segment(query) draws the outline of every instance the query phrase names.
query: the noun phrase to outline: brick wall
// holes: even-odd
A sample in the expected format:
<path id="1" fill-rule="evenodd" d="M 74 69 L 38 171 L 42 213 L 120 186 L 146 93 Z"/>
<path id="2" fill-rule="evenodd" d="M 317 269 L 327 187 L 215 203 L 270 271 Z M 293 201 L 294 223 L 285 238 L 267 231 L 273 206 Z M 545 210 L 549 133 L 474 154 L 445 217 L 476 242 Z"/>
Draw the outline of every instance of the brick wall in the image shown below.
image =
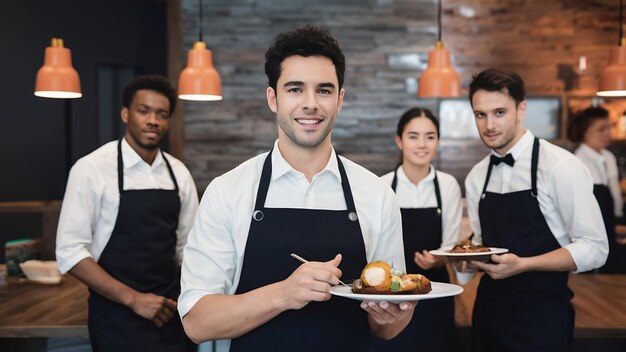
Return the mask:
<path id="1" fill-rule="evenodd" d="M 184 157 L 201 191 L 215 177 L 233 168 L 243 161 L 268 149 L 277 136 L 275 118 L 267 106 L 265 95 L 267 80 L 263 72 L 264 54 L 276 33 L 307 24 L 326 26 L 341 44 L 347 59 L 344 105 L 332 134 L 333 144 L 339 153 L 363 165 L 379 175 L 392 169 L 400 157 L 393 140 L 397 121 L 403 111 L 417 105 L 435 108 L 436 100 L 419 100 L 415 98 L 417 78 L 426 65 L 426 58 L 436 39 L 436 2 L 429 0 L 322 0 L 314 1 L 292 0 L 257 1 L 249 0 L 204 0 L 203 39 L 213 52 L 215 65 L 222 77 L 224 101 L 212 103 L 185 102 L 185 118 Z M 618 42 L 618 2 L 606 0 L 452 0 L 443 0 L 443 42 L 452 52 L 454 64 L 465 88 L 474 73 L 492 65 L 518 71 L 527 82 L 529 94 L 561 94 L 572 87 L 575 67 L 580 56 L 585 55 L 594 75 L 607 63 L 609 48 Z M 442 140 L 436 167 L 455 175 L 461 184 L 468 169 L 487 152 L 479 141 Z M 198 1 L 184 0 L 182 6 L 184 58 L 198 36 Z"/>

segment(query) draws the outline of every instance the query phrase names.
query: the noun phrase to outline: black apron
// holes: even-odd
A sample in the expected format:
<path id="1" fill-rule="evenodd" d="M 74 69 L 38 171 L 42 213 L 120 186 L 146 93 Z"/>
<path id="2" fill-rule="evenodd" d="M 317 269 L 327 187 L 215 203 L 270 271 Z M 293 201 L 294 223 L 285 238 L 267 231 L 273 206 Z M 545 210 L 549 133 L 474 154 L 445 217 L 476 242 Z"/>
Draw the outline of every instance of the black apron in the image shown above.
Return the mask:
<path id="1" fill-rule="evenodd" d="M 549 352 L 570 351 L 574 326 L 574 311 L 570 302 L 574 294 L 567 286 L 568 272 L 540 272 L 536 271 L 522 273 L 505 279 L 495 280 L 485 274 L 481 279 L 477 292 L 472 321 L 472 343 L 473 351 L 518 351 Z M 510 252 L 522 257 L 537 256 L 557 249 L 561 247 L 551 232 L 540 209 L 537 197 L 537 171 L 539 148 L 539 140 L 535 138 L 532 152 L 531 173 L 532 189 L 503 194 L 499 194 L 486 191 L 493 164 L 489 165 L 481 199 L 479 203 L 479 213 L 484 246 L 509 248 Z"/>
<path id="2" fill-rule="evenodd" d="M 620 273 L 619 266 L 619 247 L 615 239 L 615 227 L 614 202 L 609 188 L 607 185 L 599 184 L 594 184 L 594 195 L 598 202 L 603 218 L 606 230 L 609 247 L 609 252 L 606 264 L 597 270 L 601 273 L 608 274 L 616 274 Z"/>
<path id="3" fill-rule="evenodd" d="M 453 296 L 436 299 L 420 301 L 416 307 L 411 322 L 399 335 L 390 340 L 384 340 L 374 336 L 374 350 L 382 352 L 395 351 L 415 351 L 417 345 L 421 351 L 453 351 L 454 335 L 455 337 L 454 302 Z M 438 249 L 441 245 L 442 235 L 442 212 L 440 191 L 436 173 L 433 181 L 437 200 L 437 207 L 429 208 L 401 208 L 404 250 L 407 273 L 420 273 L 432 281 L 449 283 L 449 278 L 446 266 L 427 270 L 422 269 L 414 262 L 414 253 L 418 251 Z M 397 182 L 397 167 L 391 186 L 395 193 Z"/>
<path id="4" fill-rule="evenodd" d="M 343 258 L 340 264 L 343 280 L 357 279 L 366 264 L 365 247 L 348 179 L 341 161 L 337 158 L 347 210 L 326 210 L 275 208 L 265 208 L 265 202 L 272 174 L 271 150 L 265 160 L 245 250 L 242 271 L 236 294 L 241 294 L 286 279 L 301 263 L 291 257 L 289 253 L 296 253 L 309 260 L 316 261 L 329 261 L 341 252 Z M 348 351 L 361 352 L 370 350 L 370 333 L 367 314 L 356 301 L 334 296 L 327 302 L 311 302 L 301 309 L 285 311 L 264 324 L 242 336 L 231 341 L 230 351 Z"/>
<path id="5" fill-rule="evenodd" d="M 163 154 L 163 158 L 175 186 L 174 190 L 151 189 L 135 190 L 124 190 L 123 179 L 123 163 L 120 140 L 118 147 L 118 184 L 120 196 L 119 209 L 114 229 L 98 263 L 108 274 L 128 286 L 140 292 L 149 292 L 176 300 L 180 290 L 179 279 L 175 261 L 175 254 L 177 238 L 176 231 L 181 204 L 178 194 L 178 186 L 170 165 Z M 174 315 L 165 326 L 159 328 L 151 321 L 136 314 L 129 308 L 104 297 L 94 291 L 90 291 L 88 325 L 91 342 L 94 351 L 181 351 L 185 349 L 186 339 L 178 313 Z"/>

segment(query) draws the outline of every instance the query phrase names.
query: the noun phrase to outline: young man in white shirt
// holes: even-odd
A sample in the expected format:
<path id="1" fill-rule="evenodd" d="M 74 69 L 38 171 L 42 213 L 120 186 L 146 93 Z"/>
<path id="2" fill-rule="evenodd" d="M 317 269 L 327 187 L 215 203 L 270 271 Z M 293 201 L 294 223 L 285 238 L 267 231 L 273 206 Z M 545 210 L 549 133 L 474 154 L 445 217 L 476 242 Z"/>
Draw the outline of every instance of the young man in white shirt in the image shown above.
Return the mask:
<path id="1" fill-rule="evenodd" d="M 370 327 L 379 337 L 390 338 L 398 334 L 410 320 L 414 307 L 412 303 L 392 304 L 388 302 L 359 302 L 331 296 L 329 291 L 340 279 L 356 279 L 367 262 L 384 259 L 404 270 L 400 211 L 390 187 L 364 168 L 336 154 L 331 144 L 331 131 L 343 102 L 344 57 L 336 41 L 327 31 L 308 26 L 279 34 L 266 54 L 265 69 L 270 82 L 266 92 L 269 107 L 278 116 L 278 138 L 272 150 L 249 160 L 211 182 L 203 196 L 197 217 L 184 253 L 179 311 L 187 334 L 196 342 L 220 339 L 232 351 L 365 351 L 370 349 Z M 289 256 L 295 253 L 311 261 L 303 265 Z"/>
<path id="2" fill-rule="evenodd" d="M 162 351 L 183 351 L 193 346 L 185 336 L 180 319 L 176 314 L 176 301 L 180 288 L 178 272 L 182 251 L 198 205 L 197 192 L 190 173 L 180 161 L 160 150 L 158 146 L 169 130 L 169 120 L 175 108 L 176 92 L 163 76 L 140 76 L 127 85 L 122 96 L 121 118 L 126 126 L 124 138 L 110 142 L 77 161 L 71 169 L 58 225 L 56 255 L 60 272 L 69 272 L 87 285 L 90 291 L 88 325 L 93 351 L 128 351 L 139 350 Z"/>
<path id="3" fill-rule="evenodd" d="M 491 154 L 474 166 L 465 180 L 468 214 L 475 244 L 509 249 L 509 253 L 491 256 L 491 263 L 471 262 L 470 269 L 480 269 L 484 271 L 477 293 L 472 324 L 472 346 L 474 351 L 569 351 L 573 337 L 574 313 L 570 302 L 572 294 L 567 285 L 568 273 L 587 271 L 603 265 L 607 257 L 608 246 L 601 213 L 593 194 L 593 183 L 588 170 L 573 154 L 544 140 L 537 139 L 522 125 L 526 109 L 524 82 L 516 73 L 494 69 L 488 69 L 476 75 L 471 83 L 469 96 L 478 130 L 483 143 L 493 150 Z"/>

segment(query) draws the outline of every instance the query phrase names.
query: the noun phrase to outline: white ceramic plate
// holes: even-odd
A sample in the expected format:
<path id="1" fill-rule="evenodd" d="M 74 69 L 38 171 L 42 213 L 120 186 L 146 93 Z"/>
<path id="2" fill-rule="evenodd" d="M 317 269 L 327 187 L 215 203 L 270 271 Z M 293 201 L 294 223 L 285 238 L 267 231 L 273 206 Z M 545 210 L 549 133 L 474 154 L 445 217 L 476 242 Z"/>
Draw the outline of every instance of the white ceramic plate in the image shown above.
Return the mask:
<path id="1" fill-rule="evenodd" d="M 457 295 L 463 292 L 463 287 L 456 285 L 447 283 L 431 282 L 432 289 L 433 290 L 426 294 L 404 295 L 386 295 L 364 294 L 356 294 L 351 291 L 351 288 L 341 285 L 335 286 L 331 288 L 330 293 L 333 295 L 347 298 L 362 301 L 387 301 L 393 303 L 397 303 L 439 298 L 453 296 Z"/>
<path id="2" fill-rule="evenodd" d="M 435 256 L 440 256 L 445 257 L 450 260 L 455 261 L 463 260 L 468 261 L 472 260 L 485 261 L 489 260 L 490 256 L 496 254 L 501 254 L 506 253 L 510 250 L 503 248 L 489 247 L 491 251 L 489 252 L 458 253 L 451 253 L 441 249 L 433 250 L 429 251 L 429 253 Z"/>

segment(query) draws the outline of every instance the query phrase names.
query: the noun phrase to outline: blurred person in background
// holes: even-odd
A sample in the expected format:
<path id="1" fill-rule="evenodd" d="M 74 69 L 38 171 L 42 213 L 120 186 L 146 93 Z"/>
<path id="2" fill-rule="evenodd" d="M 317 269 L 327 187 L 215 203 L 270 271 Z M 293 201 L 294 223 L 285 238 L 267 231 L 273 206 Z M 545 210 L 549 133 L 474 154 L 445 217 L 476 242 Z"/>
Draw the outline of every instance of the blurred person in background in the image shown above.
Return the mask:
<path id="1" fill-rule="evenodd" d="M 598 269 L 599 273 L 626 273 L 626 268 L 620 267 L 620 263 L 625 260 L 619 257 L 626 255 L 624 251 L 625 247 L 618 244 L 616 237 L 617 230 L 623 232 L 623 227 L 617 225 L 623 216 L 623 200 L 620 185 L 620 178 L 615 155 L 607 149 L 611 141 L 611 134 L 612 124 L 609 118 L 609 112 L 601 107 L 590 107 L 580 112 L 573 118 L 568 127 L 568 136 L 570 140 L 578 145 L 574 153 L 588 168 L 593 179 L 595 196 L 601 209 L 609 243 L 609 254 L 605 265 Z"/>
<path id="2" fill-rule="evenodd" d="M 125 135 L 118 141 L 111 141 L 76 162 L 70 172 L 61 210 L 56 241 L 56 256 L 60 272 L 68 272 L 88 286 L 90 293 L 88 301 L 88 328 L 93 351 L 189 351 L 197 348 L 186 336 L 176 309 L 180 286 L 179 268 L 183 249 L 198 206 L 198 196 L 191 174 L 181 161 L 162 151 L 159 146 L 169 129 L 169 122 L 176 106 L 177 93 L 165 77 L 153 75 L 139 76 L 126 86 L 122 95 L 121 119 L 126 126 Z"/>
<path id="3" fill-rule="evenodd" d="M 435 169 L 431 163 L 436 156 L 439 142 L 439 121 L 430 110 L 419 107 L 408 109 L 401 117 L 397 127 L 396 144 L 402 153 L 402 162 L 395 170 L 381 177 L 395 192 L 401 209 L 403 240 L 407 273 L 423 274 L 432 281 L 449 283 L 450 280 L 444 258 L 431 255 L 428 250 L 439 249 L 450 249 L 460 241 L 460 231 L 462 215 L 461 192 L 459 184 L 453 176 Z M 390 340 L 374 338 L 374 350 L 382 352 L 387 351 L 414 351 L 418 345 L 422 351 L 453 351 L 455 339 L 454 297 L 446 297 L 438 299 L 422 301 L 415 309 L 414 317 L 409 325 L 396 337 Z"/>

